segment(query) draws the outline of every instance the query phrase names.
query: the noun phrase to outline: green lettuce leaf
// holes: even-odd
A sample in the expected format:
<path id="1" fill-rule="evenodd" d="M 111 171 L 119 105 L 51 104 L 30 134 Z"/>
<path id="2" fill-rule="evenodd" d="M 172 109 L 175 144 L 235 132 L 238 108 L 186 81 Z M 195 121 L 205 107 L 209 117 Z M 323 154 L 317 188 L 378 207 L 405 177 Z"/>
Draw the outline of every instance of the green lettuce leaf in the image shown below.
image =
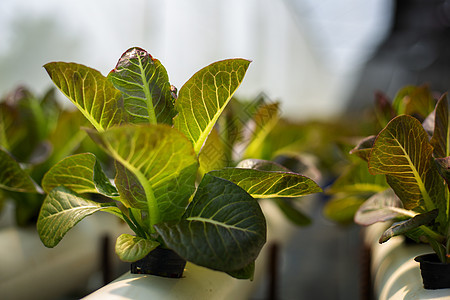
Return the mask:
<path id="1" fill-rule="evenodd" d="M 194 184 L 198 165 L 196 155 L 193 150 L 190 141 L 175 129 L 165 125 L 143 125 L 129 125 L 113 128 L 101 133 L 89 131 L 90 136 L 100 145 L 115 159 L 130 172 L 135 176 L 133 177 L 127 176 L 132 180 L 137 179 L 145 193 L 145 204 L 139 196 L 132 201 L 141 202 L 136 207 L 146 206 L 150 216 L 150 228 L 159 222 L 179 219 L 183 213 L 195 188 Z"/>
<path id="2" fill-rule="evenodd" d="M 158 242 L 140 237 L 135 236 L 128 234 L 122 234 L 117 238 L 115 246 L 115 251 L 121 260 L 127 262 L 134 262 L 143 258 L 149 254 L 152 250 L 159 246 Z"/>
<path id="3" fill-rule="evenodd" d="M 198 154 L 203 146 L 214 125 L 233 95 L 235 91 L 241 83 L 249 65 L 250 61 L 242 59 L 230 59 L 216 62 L 202 69 L 193 75 L 183 86 L 180 90 L 178 98 L 175 105 L 178 114 L 174 119 L 174 126 L 181 132 L 186 135 L 193 145 L 196 153 Z"/>
<path id="4" fill-rule="evenodd" d="M 103 131 L 113 126 L 120 124 L 124 118 L 123 101 L 120 91 L 115 88 L 111 82 L 98 71 L 80 64 L 60 62 L 52 62 L 44 66 L 46 70 L 56 86 L 60 89 L 62 93 L 68 97 L 90 122 L 98 131 Z"/>
<path id="5" fill-rule="evenodd" d="M 269 171 L 263 171 L 255 169 L 231 168 L 224 168 L 224 169 L 210 172 L 211 175 L 228 180 L 236 184 L 242 188 L 254 198 L 294 197 L 304 196 L 305 195 L 323 191 L 314 181 L 307 177 L 294 173 L 289 172 Z"/>
<path id="6" fill-rule="evenodd" d="M 122 217 L 122 213 L 114 202 L 108 203 L 99 203 L 81 197 L 74 192 L 63 186 L 61 186 L 54 189 L 48 194 L 43 203 L 41 209 L 37 222 L 37 229 L 41 240 L 46 247 L 52 248 L 57 245 L 68 231 L 79 222 L 86 217 L 98 211 L 103 211 L 108 212 L 117 216 Z"/>
<path id="7" fill-rule="evenodd" d="M 233 272 L 245 268 L 255 260 L 266 240 L 266 225 L 264 216 L 257 202 L 241 188 L 228 181 L 206 174 L 203 178 L 194 197 L 181 221 L 174 223 L 160 223 L 155 226 L 167 246 L 172 249 L 185 259 L 201 266 L 225 272 Z"/>
<path id="8" fill-rule="evenodd" d="M 124 97 L 124 107 L 130 117 L 131 123 L 148 123 L 152 124 L 161 123 L 172 124 L 172 119 L 176 113 L 174 106 L 174 99 L 166 70 L 159 60 L 153 58 L 151 55 L 141 48 L 134 47 L 127 50 L 122 56 L 118 62 L 114 70 L 109 73 L 108 77 L 117 89 L 121 91 Z"/>
<path id="9" fill-rule="evenodd" d="M 402 201 L 405 208 L 409 210 L 417 210 L 417 212 L 430 211 L 436 208 L 435 202 L 442 201 L 440 195 L 444 191 L 438 181 L 442 181 L 432 160 L 432 156 L 433 148 L 429 142 L 427 134 L 418 120 L 408 115 L 402 115 L 393 119 L 378 135 L 369 159 L 369 171 L 373 174 L 383 174 L 388 175 L 387 179 L 388 183 L 393 189 Z"/>
<path id="10" fill-rule="evenodd" d="M 55 188 L 59 186 L 64 186 L 79 194 L 88 193 L 98 193 L 110 197 L 115 197 L 119 195 L 117 190 L 111 183 L 103 171 L 100 164 L 93 153 L 83 153 L 70 156 L 65 158 L 51 168 L 45 175 L 42 181 L 42 185 L 45 192 L 48 193 Z"/>

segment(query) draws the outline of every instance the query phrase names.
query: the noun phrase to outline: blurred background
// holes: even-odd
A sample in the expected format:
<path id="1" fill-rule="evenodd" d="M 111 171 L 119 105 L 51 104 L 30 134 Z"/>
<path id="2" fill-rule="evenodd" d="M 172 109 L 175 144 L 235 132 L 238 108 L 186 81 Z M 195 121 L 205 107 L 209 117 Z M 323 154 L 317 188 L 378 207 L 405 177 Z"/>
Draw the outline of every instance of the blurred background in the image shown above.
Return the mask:
<path id="1" fill-rule="evenodd" d="M 217 60 L 236 57 L 248 58 L 253 62 L 239 91 L 239 95 L 251 98 L 263 91 L 272 99 L 281 101 L 284 115 L 293 118 L 317 116 L 325 117 L 341 111 L 353 90 L 364 64 L 389 32 L 394 2 L 387 0 L 344 0 L 340 1 L 288 0 L 239 0 L 217 1 L 194 0 L 188 1 L 173 0 L 163 1 L 141 0 L 118 1 L 114 0 L 99 0 L 59 1 L 55 0 L 29 1 L 1 0 L 0 8 L 0 95 L 4 95 L 19 84 L 27 85 L 38 95 L 52 84 L 42 66 L 49 61 L 69 61 L 84 64 L 97 69 L 105 75 L 112 69 L 123 52 L 134 45 L 145 49 L 165 65 L 172 83 L 179 88 L 199 69 Z"/>
<path id="2" fill-rule="evenodd" d="M 167 70 L 171 83 L 179 88 L 198 70 L 215 61 L 239 56 L 253 61 L 236 95 L 251 99 L 263 92 L 271 99 L 281 101 L 281 116 L 298 121 L 316 118 L 328 118 L 350 111 L 356 111 L 372 103 L 376 91 L 383 91 L 392 98 L 397 90 L 407 84 L 430 84 L 433 89 L 442 92 L 447 90 L 450 68 L 449 47 L 450 2 L 442 0 L 339 0 L 234 0 L 220 1 L 192 0 L 188 1 L 176 0 L 157 1 L 153 0 L 89 0 L 67 1 L 47 0 L 33 1 L 0 0 L 0 98 L 21 84 L 40 96 L 53 84 L 42 66 L 49 61 L 67 61 L 80 63 L 96 69 L 105 75 L 114 68 L 121 54 L 133 45 L 143 48 L 160 60 Z M 323 199 L 308 208 L 314 219 L 313 226 L 298 230 L 284 250 L 279 291 L 280 299 L 358 299 L 359 270 L 354 261 L 358 259 L 359 229 L 353 226 L 345 228 L 336 226 L 322 217 Z M 255 294 L 253 299 L 265 299 L 266 286 L 262 286 Z M 60 94 L 60 100 L 70 105 L 68 101 Z"/>

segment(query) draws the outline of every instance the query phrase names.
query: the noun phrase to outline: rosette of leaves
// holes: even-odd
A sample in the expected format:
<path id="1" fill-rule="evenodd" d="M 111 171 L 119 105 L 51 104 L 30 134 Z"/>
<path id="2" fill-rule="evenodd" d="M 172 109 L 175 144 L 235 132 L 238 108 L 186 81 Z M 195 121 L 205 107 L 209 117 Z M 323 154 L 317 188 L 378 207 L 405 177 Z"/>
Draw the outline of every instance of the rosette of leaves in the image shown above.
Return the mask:
<path id="1" fill-rule="evenodd" d="M 368 163 L 368 169 L 371 174 L 380 174 L 386 177 L 387 182 L 393 192 L 387 191 L 373 196 L 360 207 L 355 216 L 355 222 L 364 225 L 369 225 L 377 222 L 390 220 L 394 222 L 392 226 L 386 230 L 380 238 L 380 243 L 385 242 L 394 236 L 405 235 L 417 241 L 429 243 L 443 263 L 450 263 L 450 208 L 448 182 L 449 178 L 448 171 L 450 167 L 449 122 L 448 102 L 445 94 L 440 98 L 431 114 L 422 123 L 415 117 L 408 115 L 401 115 L 394 117 L 376 137 L 370 139 L 356 150 L 360 156 L 366 159 Z"/>
<path id="2" fill-rule="evenodd" d="M 44 197 L 42 190 L 36 183 L 40 181 L 47 170 L 62 158 L 80 149 L 80 145 L 86 136 L 85 132 L 78 130 L 83 121 L 78 112 L 64 110 L 57 102 L 54 93 L 54 89 L 50 89 L 42 98 L 37 97 L 23 87 L 19 87 L 0 102 L 0 153 L 1 157 L 0 186 L 1 190 L 0 197 L 3 202 L 11 200 L 15 201 L 16 223 L 20 226 L 35 224 Z M 62 143 L 62 136 L 67 139 Z"/>
<path id="3" fill-rule="evenodd" d="M 380 92 L 376 93 L 375 98 L 373 111 L 362 119 L 357 119 L 351 126 L 358 128 L 366 128 L 369 130 L 364 130 L 358 135 L 373 134 L 365 138 L 354 138 L 350 141 L 346 142 L 343 147 L 344 151 L 343 155 L 347 163 L 341 173 L 331 186 L 325 190 L 331 198 L 326 204 L 324 208 L 324 213 L 326 217 L 336 222 L 345 224 L 352 223 L 356 212 L 363 203 L 373 196 L 377 199 L 377 194 L 385 191 L 389 187 L 384 174 L 369 172 L 367 165 L 376 136 L 375 134 L 381 130 L 394 118 L 400 115 L 406 114 L 412 116 L 422 122 L 433 112 L 436 102 L 428 86 L 406 86 L 398 91 L 393 100 L 390 100 L 387 96 Z M 431 122 L 429 118 L 427 122 Z"/>
<path id="4" fill-rule="evenodd" d="M 243 59 L 232 59 L 215 62 L 197 72 L 177 91 L 169 82 L 167 73 L 162 64 L 143 49 L 131 48 L 124 53 L 113 70 L 106 77 L 96 70 L 79 64 L 59 62 L 44 65 L 54 83 L 75 105 L 94 127 L 86 130 L 94 142 L 115 160 L 115 176 L 113 181 L 105 175 L 95 155 L 87 153 L 70 156 L 60 161 L 43 177 L 42 186 L 47 194 L 36 225 L 42 241 L 48 247 L 55 247 L 67 232 L 82 219 L 98 211 L 110 212 L 125 221 L 135 234 L 122 234 L 116 241 L 115 251 L 123 261 L 132 262 L 143 258 L 158 246 L 171 249 L 188 261 L 208 268 L 225 272 L 237 278 L 252 278 L 255 260 L 266 240 L 266 225 L 265 218 L 255 198 L 265 195 L 297 195 L 317 192 L 321 189 L 310 179 L 294 173 L 271 169 L 272 163 L 264 161 L 252 167 L 224 169 L 221 173 L 199 171 L 206 143 L 214 143 L 214 125 L 242 81 L 250 62 Z M 101 203 L 90 200 L 87 196 L 92 193 L 100 194 L 111 200 Z"/>

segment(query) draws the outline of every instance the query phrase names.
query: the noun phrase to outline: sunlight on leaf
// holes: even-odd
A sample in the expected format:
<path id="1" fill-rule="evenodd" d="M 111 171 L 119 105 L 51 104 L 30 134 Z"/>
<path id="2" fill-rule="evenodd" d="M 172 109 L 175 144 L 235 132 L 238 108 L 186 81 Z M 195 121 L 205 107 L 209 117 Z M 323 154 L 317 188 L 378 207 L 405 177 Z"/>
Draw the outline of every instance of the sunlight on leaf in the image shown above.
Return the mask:
<path id="1" fill-rule="evenodd" d="M 116 239 L 115 250 L 116 253 L 122 261 L 129 262 L 134 262 L 143 258 L 149 254 L 152 250 L 159 246 L 159 243 L 155 241 L 146 239 L 128 234 L 122 234 Z"/>
<path id="2" fill-rule="evenodd" d="M 157 223 L 161 221 L 176 220 L 180 218 L 184 211 L 190 197 L 194 190 L 194 183 L 198 165 L 196 156 L 192 148 L 192 144 L 178 131 L 166 125 L 129 125 L 113 128 L 101 133 L 89 132 L 90 136 L 100 144 L 114 158 L 123 166 L 133 174 L 145 192 L 147 208 L 151 216 L 151 222 Z M 138 197 L 134 200 L 140 202 L 142 198 Z"/>
<path id="3" fill-rule="evenodd" d="M 241 83 L 249 65 L 250 61 L 242 59 L 230 59 L 216 62 L 202 69 L 193 75 L 183 86 L 180 90 L 178 98 L 175 105 L 178 114 L 174 119 L 174 126 L 180 131 L 187 136 L 194 146 L 194 150 L 198 154 L 217 120 L 234 93 Z"/>
<path id="4" fill-rule="evenodd" d="M 402 201 L 405 209 L 425 208 L 430 211 L 436 207 L 434 203 L 440 197 L 436 197 L 441 191 L 428 189 L 437 186 L 433 183 L 440 177 L 432 163 L 431 165 L 433 148 L 429 142 L 427 134 L 418 120 L 408 115 L 403 115 L 393 119 L 378 135 L 373 148 L 369 161 L 369 171 L 373 174 L 386 174 L 388 182 Z"/>
<path id="5" fill-rule="evenodd" d="M 224 168 L 224 169 L 210 172 L 211 175 L 228 180 L 236 184 L 242 188 L 254 198 L 292 197 L 298 197 L 314 193 L 321 192 L 322 190 L 314 181 L 307 177 L 291 172 L 278 172 L 263 171 L 254 169 L 232 168 Z"/>
<path id="6" fill-rule="evenodd" d="M 45 175 L 42 181 L 42 185 L 45 192 L 48 193 L 58 186 L 64 186 L 79 194 L 86 193 L 97 193 L 112 197 L 118 196 L 118 193 L 116 189 L 110 182 L 104 173 L 94 154 L 88 153 L 83 153 L 67 157 L 52 167 Z"/>
<path id="7" fill-rule="evenodd" d="M 65 187 L 61 186 L 52 190 L 45 199 L 40 212 L 37 222 L 37 229 L 40 237 L 45 246 L 51 248 L 57 245 L 68 231 L 79 222 L 86 217 L 98 211 L 105 211 L 120 217 L 122 212 L 117 208 L 115 203 L 98 203 L 81 197 L 74 192 Z"/>
<path id="8" fill-rule="evenodd" d="M 122 98 L 120 91 L 115 88 L 111 82 L 98 71 L 80 64 L 60 62 L 52 62 L 44 66 L 50 77 L 63 94 L 69 98 L 98 131 L 102 131 L 119 124 L 123 121 L 124 116 Z"/>

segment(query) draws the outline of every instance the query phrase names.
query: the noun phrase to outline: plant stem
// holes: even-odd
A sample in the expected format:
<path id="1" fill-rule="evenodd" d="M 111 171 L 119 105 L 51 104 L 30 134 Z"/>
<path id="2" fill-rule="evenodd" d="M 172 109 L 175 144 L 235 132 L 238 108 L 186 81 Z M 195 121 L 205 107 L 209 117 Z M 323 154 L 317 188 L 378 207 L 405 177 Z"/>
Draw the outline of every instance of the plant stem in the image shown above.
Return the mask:
<path id="1" fill-rule="evenodd" d="M 130 218 L 123 213 L 122 212 L 123 218 L 124 220 L 136 235 L 140 236 L 140 234 L 139 229 L 135 225 L 130 219 Z"/>
<path id="2" fill-rule="evenodd" d="M 138 221 L 137 221 L 135 216 L 134 215 L 133 211 L 130 207 L 128 210 L 130 218 L 133 222 L 135 226 L 136 230 L 135 233 L 139 236 L 143 238 L 148 238 L 148 234 L 146 234 L 145 230 L 141 228 Z"/>
<path id="3" fill-rule="evenodd" d="M 424 225 L 421 225 L 420 227 L 424 232 L 427 235 L 431 238 L 435 240 L 440 243 L 442 243 L 445 241 L 445 237 L 438 233 L 437 233 L 428 227 Z"/>

